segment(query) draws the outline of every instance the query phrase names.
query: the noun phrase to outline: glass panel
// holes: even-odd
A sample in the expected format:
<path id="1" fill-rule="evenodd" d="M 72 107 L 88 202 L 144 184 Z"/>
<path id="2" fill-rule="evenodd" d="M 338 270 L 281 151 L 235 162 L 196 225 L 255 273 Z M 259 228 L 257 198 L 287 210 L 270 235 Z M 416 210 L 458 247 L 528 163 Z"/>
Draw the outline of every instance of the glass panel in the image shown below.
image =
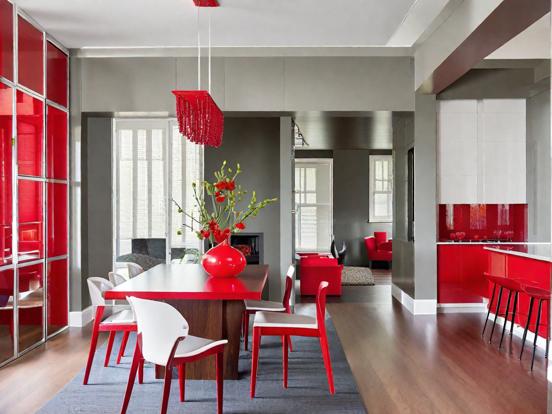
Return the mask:
<path id="1" fill-rule="evenodd" d="M 67 155 L 68 151 L 67 130 L 67 114 L 59 109 L 47 105 L 47 177 L 57 179 L 67 180 Z"/>
<path id="2" fill-rule="evenodd" d="M 67 108 L 68 96 L 67 90 L 68 88 L 68 58 L 63 52 L 51 43 L 47 41 L 47 98 Z"/>
<path id="3" fill-rule="evenodd" d="M 43 33 L 37 29 L 23 18 L 19 16 L 18 21 L 18 79 L 19 83 L 27 87 L 40 94 L 43 94 L 44 86 L 44 81 L 43 76 L 44 72 L 43 61 L 44 52 L 43 47 Z"/>
<path id="4" fill-rule="evenodd" d="M 39 342 L 43 339 L 43 306 L 44 302 L 43 291 L 43 266 L 41 264 L 18 268 L 19 286 L 18 300 L 19 334 L 19 348 L 20 352 Z"/>
<path id="5" fill-rule="evenodd" d="M 389 195 L 380 193 L 378 194 L 374 194 L 374 215 L 377 217 L 387 217 L 389 214 L 388 207 L 390 203 L 389 202 Z"/>
<path id="6" fill-rule="evenodd" d="M 55 257 L 67 254 L 68 249 L 67 230 L 67 185 L 59 183 L 48 183 L 48 257 Z"/>
<path id="7" fill-rule="evenodd" d="M 13 97 L 12 89 L 0 83 L 0 265 L 11 263 L 12 259 L 12 135 L 12 113 L 13 109 L 12 105 Z"/>
<path id="8" fill-rule="evenodd" d="M 47 334 L 50 335 L 56 332 L 62 328 L 68 325 L 68 282 L 67 271 L 68 265 L 67 260 L 57 260 L 48 263 L 47 280 L 48 285 L 47 296 L 48 313 L 47 316 Z"/>
<path id="9" fill-rule="evenodd" d="M 12 269 L 0 271 L 0 363 L 14 356 L 14 344 L 13 340 L 14 330 L 13 300 L 14 290 L 14 273 Z"/>
<path id="10" fill-rule="evenodd" d="M 18 196 L 19 240 L 19 261 L 25 261 L 34 260 L 43 257 L 44 246 L 43 239 L 43 216 L 42 209 L 43 185 L 41 182 L 26 180 L 19 180 L 18 185 Z"/>
<path id="11" fill-rule="evenodd" d="M 42 176 L 42 151 L 43 129 L 43 102 L 20 91 L 17 91 L 17 132 L 18 154 L 18 170 L 20 175 L 38 176 Z"/>
<path id="12" fill-rule="evenodd" d="M 0 0 L 0 76 L 4 77 L 10 80 L 13 80 L 13 7 L 11 3 L 6 0 Z"/>

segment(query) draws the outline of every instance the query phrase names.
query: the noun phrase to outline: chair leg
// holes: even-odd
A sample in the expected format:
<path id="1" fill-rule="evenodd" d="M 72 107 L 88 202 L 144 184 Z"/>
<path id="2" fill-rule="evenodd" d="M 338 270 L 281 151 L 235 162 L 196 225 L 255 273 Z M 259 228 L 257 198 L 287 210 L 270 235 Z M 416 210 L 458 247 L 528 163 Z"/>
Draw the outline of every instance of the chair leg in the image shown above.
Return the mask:
<path id="1" fill-rule="evenodd" d="M 288 387 L 288 346 L 289 348 L 288 340 L 289 336 L 285 335 L 283 336 L 282 337 L 282 341 L 283 363 L 283 387 L 287 389 Z"/>
<path id="2" fill-rule="evenodd" d="M 185 401 L 185 375 L 186 369 L 185 371 L 186 365 L 183 363 L 178 366 L 179 387 L 180 393 L 180 401 L 183 402 Z"/>
<path id="3" fill-rule="evenodd" d="M 94 323 L 92 335 L 91 339 L 89 353 L 85 373 L 83 383 L 83 385 L 87 385 L 88 383 L 90 372 L 94 357 L 98 339 L 99 331 L 99 321 L 97 324 L 95 319 Z"/>
<path id="4" fill-rule="evenodd" d="M 145 361 L 144 358 L 141 358 L 138 368 L 138 380 L 139 384 L 143 384 L 144 376 L 144 365 Z"/>
<path id="5" fill-rule="evenodd" d="M 521 361 L 523 353 L 524 349 L 524 345 L 526 341 L 527 334 L 530 323 L 534 301 L 534 300 L 533 296 L 532 298 L 531 296 L 530 301 L 528 313 L 527 320 L 525 327 L 524 332 L 522 339 L 521 349 L 519 358 Z"/>
<path id="6" fill-rule="evenodd" d="M 245 319 L 244 326 L 244 348 L 247 352 L 248 348 L 248 344 L 249 328 L 249 316 L 250 316 L 249 312 L 246 311 L 244 321 Z"/>
<path id="7" fill-rule="evenodd" d="M 256 381 L 258 362 L 260 343 L 261 341 L 260 328 L 255 328 L 254 326 L 253 331 L 253 338 L 252 361 L 251 376 L 250 393 L 250 397 L 253 398 L 255 397 L 255 391 Z"/>
<path id="8" fill-rule="evenodd" d="M 293 352 L 293 349 L 291 336 L 286 337 L 288 338 L 288 343 L 290 353 L 291 352 Z"/>
<path id="9" fill-rule="evenodd" d="M 124 398 L 123 405 L 121 409 L 121 414 L 125 414 L 127 410 L 131 395 L 136 376 L 136 373 L 141 360 L 142 359 L 140 350 L 138 344 L 136 344 L 128 380 Z"/>
<path id="10" fill-rule="evenodd" d="M 495 312 L 495 317 L 493 323 L 490 337 L 489 342 L 490 344 L 492 341 L 492 339 L 498 316 L 499 313 L 502 296 L 503 291 L 503 287 L 500 287 L 499 291 L 499 295 Z"/>
<path id="11" fill-rule="evenodd" d="M 494 284 L 490 302 L 489 302 L 488 306 L 488 310 L 485 321 L 482 333 L 482 338 L 484 335 L 484 334 L 488 321 L 491 310 L 492 304 L 494 300 L 496 289 L 496 284 Z"/>
<path id="12" fill-rule="evenodd" d="M 116 363 L 119 364 L 120 364 L 121 359 L 124 355 L 130 332 L 131 331 L 125 331 L 123 334 L 123 336 L 121 344 L 117 358 Z"/>
<path id="13" fill-rule="evenodd" d="M 538 310 L 536 322 L 535 333 L 534 341 L 533 346 L 533 351 L 531 365 L 531 372 L 533 369 L 534 361 L 538 336 L 538 332 L 539 328 L 542 306 L 542 301 L 543 300 L 539 299 Z"/>
<path id="14" fill-rule="evenodd" d="M 166 366 L 165 369 L 164 385 L 163 392 L 161 411 L 161 414 L 166 414 L 167 412 L 168 405 L 170 393 L 171 384 L 172 376 L 172 366 Z"/>
<path id="15" fill-rule="evenodd" d="M 545 358 L 548 359 L 549 346 L 550 334 L 550 314 L 549 310 L 550 308 L 549 301 L 545 301 L 546 311 L 547 309 L 548 315 L 548 323 L 545 325 L 547 326 L 546 343 Z"/>
<path id="16" fill-rule="evenodd" d="M 512 291 L 508 291 L 508 296 L 506 310 L 504 317 L 504 323 L 502 331 L 501 338 L 499 345 L 499 349 L 501 349 L 502 344 L 504 336 L 505 331 L 508 323 L 508 318 L 512 293 Z"/>
<path id="17" fill-rule="evenodd" d="M 519 292 L 516 292 L 514 298 L 513 310 L 512 315 L 512 319 L 510 329 L 510 335 L 512 338 L 513 332 L 515 321 L 516 313 L 518 301 Z"/>
<path id="18" fill-rule="evenodd" d="M 326 333 L 324 332 L 320 337 L 320 341 L 322 352 L 323 359 L 326 370 L 329 388 L 330 394 L 334 394 L 335 392 L 332 369 L 328 344 Z"/>
<path id="19" fill-rule="evenodd" d="M 224 375 L 224 364 L 223 366 L 224 354 L 222 350 L 216 354 L 216 370 L 217 392 L 217 413 L 222 414 L 223 410 L 223 397 L 224 383 L 223 379 Z"/>
<path id="20" fill-rule="evenodd" d="M 104 363 L 104 367 L 108 367 L 109 363 L 110 356 L 112 351 L 114 341 L 116 333 L 116 331 L 110 331 L 109 336 L 108 343 L 106 351 L 105 361 Z"/>

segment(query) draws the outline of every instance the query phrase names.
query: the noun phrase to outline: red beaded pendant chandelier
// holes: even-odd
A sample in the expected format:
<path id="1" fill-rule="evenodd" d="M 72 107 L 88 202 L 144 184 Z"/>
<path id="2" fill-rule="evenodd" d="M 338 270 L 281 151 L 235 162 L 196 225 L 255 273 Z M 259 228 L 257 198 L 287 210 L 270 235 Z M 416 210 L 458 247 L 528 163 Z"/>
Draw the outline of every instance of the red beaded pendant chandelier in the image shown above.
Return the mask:
<path id="1" fill-rule="evenodd" d="M 198 50 L 198 90 L 179 91 L 174 89 L 173 93 L 176 98 L 176 111 L 179 128 L 180 133 L 185 136 L 188 140 L 197 144 L 205 145 L 213 147 L 218 147 L 222 144 L 222 139 L 224 123 L 224 117 L 222 112 L 213 99 L 210 94 L 211 88 L 211 35 L 210 12 L 209 16 L 208 72 L 208 90 L 201 90 L 201 53 L 199 19 L 199 10 L 203 7 L 219 7 L 218 0 L 193 0 L 198 10 L 198 34 L 197 38 Z"/>

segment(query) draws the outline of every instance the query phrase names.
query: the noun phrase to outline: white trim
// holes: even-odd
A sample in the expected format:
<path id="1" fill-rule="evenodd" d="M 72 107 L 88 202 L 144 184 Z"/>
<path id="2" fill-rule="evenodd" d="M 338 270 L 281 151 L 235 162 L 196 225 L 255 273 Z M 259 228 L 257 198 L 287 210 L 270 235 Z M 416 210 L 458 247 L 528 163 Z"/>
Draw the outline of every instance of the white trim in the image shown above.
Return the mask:
<path id="1" fill-rule="evenodd" d="M 437 304 L 437 313 L 483 313 L 487 312 L 487 305 L 485 301 L 480 303 L 451 303 Z"/>
<path id="2" fill-rule="evenodd" d="M 82 311 L 69 312 L 69 327 L 83 327 L 90 323 L 93 319 L 94 314 L 93 311 L 93 307 L 89 306 Z"/>
<path id="3" fill-rule="evenodd" d="M 522 339 L 524 331 L 524 327 L 518 324 L 514 324 L 514 329 L 513 334 Z M 532 346 L 534 340 L 535 334 L 528 329 L 526 340 L 525 347 Z M 541 349 L 546 349 L 546 340 L 543 336 L 538 336 L 537 341 L 537 347 Z M 489 317 L 489 321 L 487 325 L 486 331 L 486 335 L 495 318 L 495 314 L 490 313 Z M 497 319 L 497 325 L 501 327 L 504 325 L 504 318 L 500 316 Z M 492 340 L 500 340 L 498 339 L 502 332 L 502 329 L 499 330 L 499 334 L 497 337 L 496 330 Z M 509 333 L 509 325 L 506 329 L 505 336 Z M 511 320 L 508 320 L 508 326 L 511 322 Z"/>
<path id="4" fill-rule="evenodd" d="M 408 311 L 414 315 L 435 315 L 437 312 L 437 303 L 436 299 L 414 299 L 394 284 L 392 284 L 392 296 L 400 302 Z"/>

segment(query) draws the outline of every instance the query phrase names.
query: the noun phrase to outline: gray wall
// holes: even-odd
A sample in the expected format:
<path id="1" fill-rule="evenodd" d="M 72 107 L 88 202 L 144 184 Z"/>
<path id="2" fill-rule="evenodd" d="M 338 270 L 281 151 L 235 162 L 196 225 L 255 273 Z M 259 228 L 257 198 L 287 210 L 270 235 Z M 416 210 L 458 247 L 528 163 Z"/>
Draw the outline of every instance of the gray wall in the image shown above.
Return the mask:
<path id="1" fill-rule="evenodd" d="M 528 241 L 537 242 L 551 242 L 551 162 L 550 155 L 551 151 L 550 108 L 550 91 L 547 90 L 527 99 L 526 115 L 527 125 L 526 145 L 527 153 L 527 191 L 528 213 Z"/>
<path id="2" fill-rule="evenodd" d="M 217 148 L 205 148 L 205 179 L 210 180 L 214 179 L 212 172 L 219 169 L 225 159 L 231 166 L 239 162 L 243 172 L 238 180 L 245 190 L 256 190 L 258 200 L 275 197 L 280 198 L 280 118 L 225 118 L 225 128 L 222 147 Z M 273 203 L 260 212 L 258 216 L 251 219 L 247 224 L 246 232 L 262 232 L 264 236 L 264 262 L 270 266 L 269 283 L 269 295 L 275 299 L 280 298 L 281 279 L 280 260 L 280 208 L 279 203 Z"/>

